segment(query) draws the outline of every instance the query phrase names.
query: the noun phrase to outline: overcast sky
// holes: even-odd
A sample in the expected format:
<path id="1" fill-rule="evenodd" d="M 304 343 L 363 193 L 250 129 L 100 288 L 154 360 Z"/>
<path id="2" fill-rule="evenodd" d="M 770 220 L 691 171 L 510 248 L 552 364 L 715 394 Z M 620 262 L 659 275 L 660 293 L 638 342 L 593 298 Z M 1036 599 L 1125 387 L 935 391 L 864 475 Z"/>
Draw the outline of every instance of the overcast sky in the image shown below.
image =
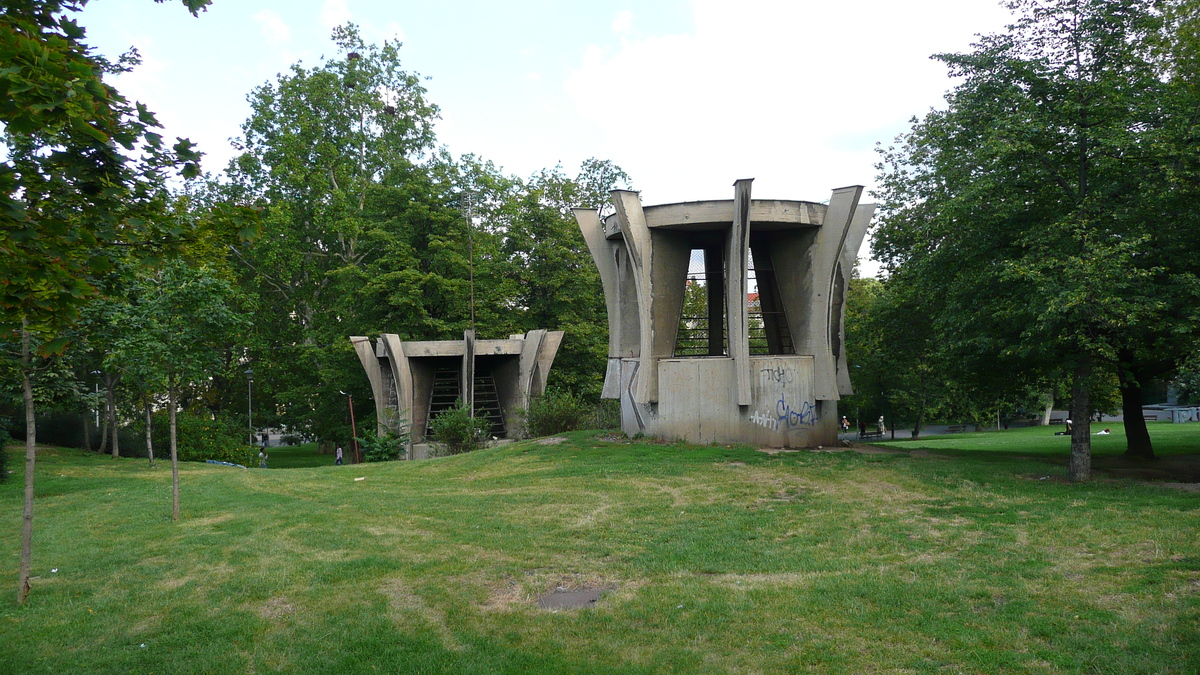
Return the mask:
<path id="1" fill-rule="evenodd" d="M 82 16 L 92 44 L 111 57 L 135 45 L 144 59 L 142 67 L 116 80 L 119 90 L 155 110 L 169 137 L 189 137 L 206 153 L 205 170 L 221 170 L 234 152 L 228 143 L 248 114 L 247 93 L 299 60 L 310 66 L 334 52 L 329 29 L 350 20 L 360 25 L 367 41 L 401 38 L 405 67 L 426 77 L 430 99 L 442 108 L 437 137 L 454 154 L 475 153 L 522 177 L 559 163 L 572 175 L 586 157 L 609 158 L 628 172 L 646 204 L 732 197 L 733 180 L 754 177 L 753 197 L 825 201 L 833 188 L 853 184 L 874 185 L 875 142 L 887 143 L 907 128 L 909 119 L 941 104 L 952 82 L 930 54 L 966 50 L 978 34 L 1000 31 L 1011 16 L 994 0 L 843 0 L 836 2 L 761 0 L 503 0 L 219 0 L 195 19 L 175 0 L 159 5 L 146 0 L 92 0 Z"/>

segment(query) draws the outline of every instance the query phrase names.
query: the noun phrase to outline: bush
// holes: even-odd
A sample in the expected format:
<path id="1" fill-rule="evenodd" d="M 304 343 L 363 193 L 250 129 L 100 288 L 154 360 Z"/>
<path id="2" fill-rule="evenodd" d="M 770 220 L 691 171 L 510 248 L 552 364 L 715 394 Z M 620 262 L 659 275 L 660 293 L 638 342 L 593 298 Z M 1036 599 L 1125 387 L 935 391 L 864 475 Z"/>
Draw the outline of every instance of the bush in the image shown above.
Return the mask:
<path id="1" fill-rule="evenodd" d="M 578 394 L 551 389 L 544 395 L 534 400 L 528 410 L 519 411 L 520 425 L 517 437 L 541 437 L 581 429 L 619 429 L 621 425 L 620 404 L 617 400 L 602 400 L 590 402 Z"/>
<path id="2" fill-rule="evenodd" d="M 303 442 L 301 437 L 297 435 L 293 434 L 286 434 L 281 437 L 280 441 L 284 445 L 289 446 L 293 446 L 301 444 Z"/>
<path id="3" fill-rule="evenodd" d="M 472 417 L 468 408 L 464 407 L 461 399 L 456 401 L 454 407 L 443 411 L 432 420 L 430 426 L 434 440 L 445 445 L 449 454 L 458 454 L 472 451 L 484 447 L 485 441 L 490 425 L 487 419 Z"/>
<path id="4" fill-rule="evenodd" d="M 177 416 L 177 448 L 179 461 L 205 461 L 210 459 L 248 466 L 256 466 L 258 449 L 247 444 L 248 432 L 237 421 L 223 418 L 213 418 L 207 414 L 199 415 L 181 411 Z M 169 459 L 169 420 L 166 410 L 153 414 L 152 440 L 156 457 L 160 459 Z"/>
<path id="5" fill-rule="evenodd" d="M 379 436 L 370 433 L 364 438 L 357 438 L 364 462 L 378 462 L 398 460 L 408 442 L 408 433 L 404 432 L 400 434 L 389 433 Z"/>
<path id="6" fill-rule="evenodd" d="M 533 400 L 526 415 L 526 429 L 531 436 L 537 437 L 546 436 L 589 427 L 594 417 L 592 409 L 578 394 L 551 389 L 542 396 Z"/>

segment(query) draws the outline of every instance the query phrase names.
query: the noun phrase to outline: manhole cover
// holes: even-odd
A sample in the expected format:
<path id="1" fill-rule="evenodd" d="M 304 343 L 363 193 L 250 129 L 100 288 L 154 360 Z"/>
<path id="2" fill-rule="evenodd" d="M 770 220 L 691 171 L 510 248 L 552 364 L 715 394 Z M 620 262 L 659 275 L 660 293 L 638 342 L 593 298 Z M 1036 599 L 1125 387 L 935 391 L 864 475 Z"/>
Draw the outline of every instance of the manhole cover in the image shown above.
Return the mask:
<path id="1" fill-rule="evenodd" d="M 562 590 L 556 590 L 538 599 L 538 606 L 544 609 L 568 609 L 591 606 L 597 602 L 603 594 L 603 589 L 581 589 L 572 591 Z"/>

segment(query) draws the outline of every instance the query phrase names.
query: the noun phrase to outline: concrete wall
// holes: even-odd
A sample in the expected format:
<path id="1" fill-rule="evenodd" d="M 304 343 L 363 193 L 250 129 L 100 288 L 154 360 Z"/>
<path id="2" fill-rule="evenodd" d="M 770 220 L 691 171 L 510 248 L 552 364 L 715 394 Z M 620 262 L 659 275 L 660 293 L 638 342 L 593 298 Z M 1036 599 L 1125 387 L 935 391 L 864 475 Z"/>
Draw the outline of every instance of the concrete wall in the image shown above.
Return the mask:
<path id="1" fill-rule="evenodd" d="M 745 443 L 769 447 L 806 447 L 836 443 L 837 434 L 836 401 L 822 411 L 822 402 L 813 399 L 814 364 L 812 356 L 751 356 L 751 403 L 747 406 L 736 405 L 735 361 L 728 357 L 707 357 L 663 359 L 658 362 L 660 399 L 658 404 L 637 404 L 631 395 L 639 364 L 634 358 L 622 360 L 623 381 L 621 401 L 623 431 L 629 435 L 639 434 L 670 440 L 680 439 L 695 443 Z"/>

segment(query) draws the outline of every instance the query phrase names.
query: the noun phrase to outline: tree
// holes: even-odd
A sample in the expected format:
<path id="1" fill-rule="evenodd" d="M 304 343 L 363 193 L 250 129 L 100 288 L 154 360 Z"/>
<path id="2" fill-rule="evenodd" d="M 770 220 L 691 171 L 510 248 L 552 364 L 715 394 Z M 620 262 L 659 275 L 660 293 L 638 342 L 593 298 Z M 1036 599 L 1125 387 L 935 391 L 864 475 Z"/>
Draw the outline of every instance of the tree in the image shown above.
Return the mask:
<path id="1" fill-rule="evenodd" d="M 4 161 L 0 163 L 0 253 L 0 328 L 21 332 L 21 363 L 27 423 L 26 500 L 23 528 L 18 603 L 28 598 L 32 535 L 32 505 L 35 457 L 34 400 L 30 381 L 35 347 L 45 355 L 61 351 L 67 340 L 61 333 L 95 291 L 88 278 L 108 267 L 113 249 L 127 246 L 142 249 L 148 256 L 158 256 L 185 232 L 153 216 L 161 211 L 163 178 L 167 170 L 179 166 L 185 175 L 195 175 L 198 153 L 183 139 L 169 149 L 152 129 L 158 124 L 145 106 L 131 104 L 103 81 L 103 74 L 125 69 L 137 61 L 135 52 L 113 63 L 95 55 L 83 41 L 86 33 L 69 15 L 79 10 L 87 0 L 21 0 L 7 3 L 0 17 L 0 122 L 3 126 Z M 211 0 L 183 0 L 193 15 Z"/>
<path id="2" fill-rule="evenodd" d="M 1070 374 L 1074 427 L 1069 473 L 1072 480 L 1086 480 L 1090 473 L 1090 397 L 1095 379 L 1116 368 L 1120 349 L 1146 345 L 1149 336 L 1172 332 L 1197 335 L 1196 257 L 1172 242 L 1178 221 L 1193 225 L 1196 215 L 1182 212 L 1174 199 L 1164 199 L 1177 156 L 1196 152 L 1167 139 L 1164 131 L 1179 123 L 1180 107 L 1163 105 L 1165 82 L 1152 46 L 1165 27 L 1151 0 L 1013 0 L 1008 6 L 1021 14 L 1006 33 L 983 37 L 971 53 L 937 55 L 962 82 L 947 96 L 947 109 L 930 113 L 881 156 L 881 192 L 885 205 L 874 247 L 892 276 L 937 301 L 934 325 L 955 360 L 975 373 L 998 372 L 1025 374 L 1028 380 L 1059 367 Z"/>
<path id="3" fill-rule="evenodd" d="M 172 260 L 154 273 L 140 279 L 135 290 L 137 300 L 131 304 L 125 337 L 118 342 L 116 351 L 144 377 L 166 382 L 172 469 L 172 520 L 178 520 L 180 507 L 176 416 L 181 385 L 206 378 L 223 365 L 222 350 L 229 342 L 234 329 L 245 326 L 246 322 L 231 305 L 233 291 L 228 282 L 217 277 L 205 266 L 194 267 L 183 260 Z"/>
<path id="4" fill-rule="evenodd" d="M 217 189 L 237 200 L 254 200 L 262 206 L 264 229 L 271 234 L 237 250 L 242 286 L 257 309 L 249 347 L 261 402 L 283 412 L 278 421 L 297 431 L 327 437 L 339 429 L 345 412 L 328 391 L 351 387 L 366 400 L 357 360 L 345 337 L 379 324 L 394 311 L 428 338 L 443 331 L 466 311 L 446 311 L 445 299 L 466 296 L 448 289 L 446 268 L 461 268 L 466 278 L 466 251 L 451 245 L 459 238 L 465 239 L 465 226 L 457 211 L 444 204 L 450 186 L 438 182 L 425 163 L 433 149 L 433 125 L 438 109 L 427 101 L 418 76 L 402 69 L 399 42 L 366 45 L 353 24 L 337 28 L 332 34 L 340 55 L 309 69 L 298 64 L 276 81 L 257 88 L 249 96 L 252 111 L 239 142 L 242 152 L 230 167 L 231 184 Z"/>

